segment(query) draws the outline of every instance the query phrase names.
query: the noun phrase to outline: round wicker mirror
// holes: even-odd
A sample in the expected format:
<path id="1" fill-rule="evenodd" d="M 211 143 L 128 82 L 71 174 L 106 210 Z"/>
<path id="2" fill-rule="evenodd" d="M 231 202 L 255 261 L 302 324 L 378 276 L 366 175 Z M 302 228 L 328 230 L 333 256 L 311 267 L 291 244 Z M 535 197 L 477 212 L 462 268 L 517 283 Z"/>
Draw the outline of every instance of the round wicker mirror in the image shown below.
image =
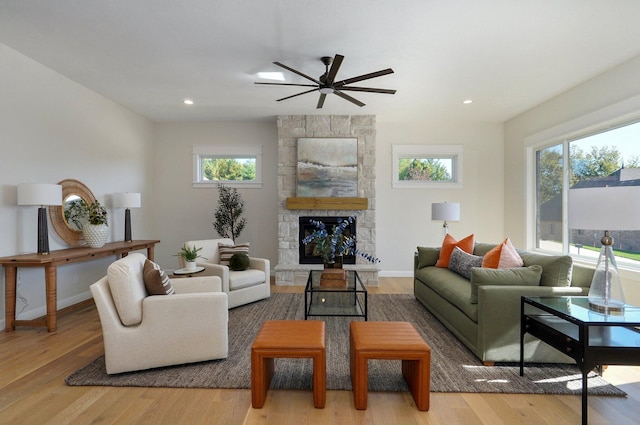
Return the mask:
<path id="1" fill-rule="evenodd" d="M 79 181 L 72 179 L 66 179 L 59 182 L 62 187 L 63 206 L 49 206 L 49 212 L 52 225 L 59 236 L 68 244 L 72 246 L 80 246 L 85 244 L 82 235 L 82 231 L 77 225 L 72 222 L 68 222 L 65 215 L 65 209 L 69 206 L 71 202 L 80 198 L 89 203 L 94 201 L 95 197 L 89 188 Z"/>

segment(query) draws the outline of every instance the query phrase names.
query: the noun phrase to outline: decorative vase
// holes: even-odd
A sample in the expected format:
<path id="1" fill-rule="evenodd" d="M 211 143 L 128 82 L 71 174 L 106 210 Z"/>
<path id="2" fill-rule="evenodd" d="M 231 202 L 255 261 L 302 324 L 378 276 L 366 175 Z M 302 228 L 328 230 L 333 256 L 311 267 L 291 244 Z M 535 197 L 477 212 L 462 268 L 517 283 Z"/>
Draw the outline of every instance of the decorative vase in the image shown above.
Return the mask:
<path id="1" fill-rule="evenodd" d="M 194 261 L 185 261 L 185 269 L 191 271 L 195 271 L 196 269 L 196 262 Z"/>
<path id="2" fill-rule="evenodd" d="M 109 228 L 106 224 L 95 225 L 89 224 L 84 224 L 82 233 L 84 239 L 90 248 L 99 248 L 105 245 L 108 235 Z"/>
<path id="3" fill-rule="evenodd" d="M 342 269 L 343 267 L 343 257 L 341 256 L 336 256 L 333 261 L 329 260 L 328 260 L 324 262 L 324 269 Z"/>

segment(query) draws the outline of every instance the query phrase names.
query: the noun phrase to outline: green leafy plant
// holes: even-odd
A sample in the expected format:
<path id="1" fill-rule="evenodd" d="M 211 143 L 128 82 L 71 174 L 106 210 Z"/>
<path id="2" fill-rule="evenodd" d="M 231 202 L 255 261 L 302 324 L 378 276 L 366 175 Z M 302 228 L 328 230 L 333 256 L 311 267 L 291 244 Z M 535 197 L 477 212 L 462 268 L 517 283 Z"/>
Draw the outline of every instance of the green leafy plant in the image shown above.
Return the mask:
<path id="1" fill-rule="evenodd" d="M 180 251 L 176 256 L 183 258 L 184 260 L 188 262 L 192 262 L 196 260 L 198 258 L 204 258 L 199 255 L 199 251 L 201 251 L 202 247 L 197 248 L 195 245 L 192 248 L 187 246 L 183 246 Z"/>
<path id="2" fill-rule="evenodd" d="M 88 215 L 88 223 L 94 225 L 99 225 L 103 224 L 108 226 L 107 211 L 105 207 L 101 205 L 99 201 L 95 200 L 90 204 L 88 206 L 87 217 Z"/>
<path id="3" fill-rule="evenodd" d="M 244 201 L 235 188 L 229 188 L 221 184 L 218 186 L 219 192 L 218 206 L 214 214 L 215 219 L 213 225 L 218 234 L 223 237 L 232 239 L 235 244 L 235 239 L 240 235 L 246 224 L 246 219 L 242 217 L 244 209 Z"/>
<path id="4" fill-rule="evenodd" d="M 68 203 L 65 207 L 64 215 L 67 222 L 74 225 L 77 229 L 81 230 L 86 223 L 94 225 L 99 225 L 103 224 L 108 226 L 108 217 L 106 208 L 100 204 L 99 200 L 94 200 L 90 205 L 84 199 L 77 199 Z"/>

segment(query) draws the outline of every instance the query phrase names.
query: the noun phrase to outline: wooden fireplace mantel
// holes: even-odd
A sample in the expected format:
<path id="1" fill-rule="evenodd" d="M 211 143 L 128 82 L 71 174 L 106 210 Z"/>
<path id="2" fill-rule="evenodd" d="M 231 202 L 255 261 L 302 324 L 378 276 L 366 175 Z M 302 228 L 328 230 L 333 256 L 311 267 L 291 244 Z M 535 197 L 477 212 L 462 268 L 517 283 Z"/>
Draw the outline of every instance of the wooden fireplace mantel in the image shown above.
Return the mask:
<path id="1" fill-rule="evenodd" d="M 352 197 L 339 198 L 337 197 L 291 197 L 286 199 L 286 208 L 292 210 L 364 210 L 368 209 L 368 198 Z"/>

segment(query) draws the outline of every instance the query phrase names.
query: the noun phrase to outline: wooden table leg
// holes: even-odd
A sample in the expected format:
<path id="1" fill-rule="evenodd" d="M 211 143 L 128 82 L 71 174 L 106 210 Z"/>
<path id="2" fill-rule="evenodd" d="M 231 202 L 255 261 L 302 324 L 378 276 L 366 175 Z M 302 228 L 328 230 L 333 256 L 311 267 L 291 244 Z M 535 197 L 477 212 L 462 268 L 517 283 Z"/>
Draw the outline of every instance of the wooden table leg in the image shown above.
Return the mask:
<path id="1" fill-rule="evenodd" d="M 15 331 L 16 296 L 17 268 L 5 265 L 5 331 L 10 332 Z"/>
<path id="2" fill-rule="evenodd" d="M 46 305 L 47 327 L 49 332 L 53 332 L 57 330 L 57 266 L 49 265 L 45 267 L 45 275 L 46 297 Z"/>
<path id="3" fill-rule="evenodd" d="M 147 257 L 150 261 L 154 261 L 154 247 L 155 246 L 151 245 L 147 248 Z"/>

